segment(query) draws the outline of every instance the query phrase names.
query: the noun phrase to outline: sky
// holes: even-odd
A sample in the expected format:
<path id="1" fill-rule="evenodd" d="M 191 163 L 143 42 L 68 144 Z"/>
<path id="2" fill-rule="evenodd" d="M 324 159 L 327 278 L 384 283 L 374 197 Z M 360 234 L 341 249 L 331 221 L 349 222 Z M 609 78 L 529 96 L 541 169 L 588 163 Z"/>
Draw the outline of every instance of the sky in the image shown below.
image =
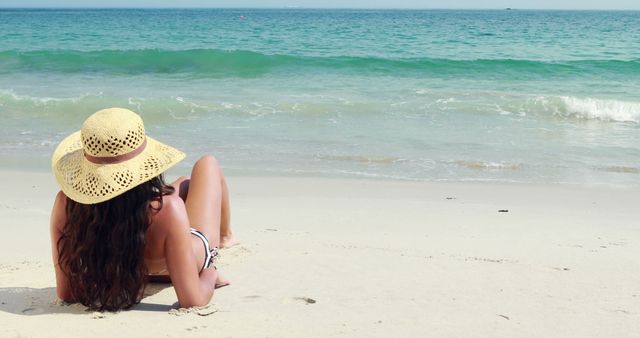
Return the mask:
<path id="1" fill-rule="evenodd" d="M 0 7 L 151 7 L 155 8 L 172 7 L 224 7 L 241 8 L 245 7 L 254 8 L 280 8 L 289 7 L 312 8 L 412 8 L 484 9 L 501 9 L 509 7 L 523 9 L 627 9 L 640 10 L 640 0 L 157 0 L 153 1 L 145 0 L 94 0 L 90 1 L 82 0 L 0 0 Z"/>

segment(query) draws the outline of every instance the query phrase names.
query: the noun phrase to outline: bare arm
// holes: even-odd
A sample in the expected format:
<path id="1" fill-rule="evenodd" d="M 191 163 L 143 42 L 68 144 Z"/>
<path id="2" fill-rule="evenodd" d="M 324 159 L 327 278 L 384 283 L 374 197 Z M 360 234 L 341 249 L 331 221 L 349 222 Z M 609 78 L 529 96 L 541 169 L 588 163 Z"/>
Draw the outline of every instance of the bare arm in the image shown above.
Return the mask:
<path id="1" fill-rule="evenodd" d="M 54 203 L 51 215 L 50 222 L 51 245 L 53 262 L 55 271 L 57 296 L 64 301 L 72 302 L 73 300 L 70 290 L 69 282 L 66 276 L 62 271 L 58 263 L 59 252 L 58 251 L 58 242 L 62 234 L 62 230 L 66 222 L 66 214 L 65 210 L 66 206 L 66 195 L 60 191 L 57 195 Z"/>
<path id="2" fill-rule="evenodd" d="M 217 272 L 214 268 L 204 269 L 200 274 L 198 271 L 198 264 L 193 252 L 191 236 L 189 232 L 189 222 L 184 204 L 173 201 L 170 203 L 164 203 L 161 212 L 163 213 L 162 222 L 168 222 L 169 226 L 165 243 L 165 255 L 168 270 L 181 307 L 203 306 L 209 303 L 213 295 L 217 276 Z"/>

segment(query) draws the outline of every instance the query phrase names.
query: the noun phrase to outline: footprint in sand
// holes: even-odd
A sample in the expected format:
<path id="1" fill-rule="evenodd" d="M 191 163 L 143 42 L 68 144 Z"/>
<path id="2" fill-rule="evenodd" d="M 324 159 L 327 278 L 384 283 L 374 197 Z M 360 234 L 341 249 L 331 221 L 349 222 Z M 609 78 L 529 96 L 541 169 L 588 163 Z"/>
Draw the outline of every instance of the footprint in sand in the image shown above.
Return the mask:
<path id="1" fill-rule="evenodd" d="M 0 264 L 0 272 L 11 272 L 19 270 L 19 267 L 8 265 L 4 265 Z"/>
<path id="2" fill-rule="evenodd" d="M 21 312 L 22 314 L 27 315 L 35 315 L 42 314 L 46 311 L 42 308 L 38 307 L 28 307 L 30 308 L 23 309 Z"/>
<path id="3" fill-rule="evenodd" d="M 195 331 L 200 329 L 204 329 L 208 327 L 206 325 L 202 325 L 200 326 L 195 326 L 187 328 L 184 330 L 191 331 Z"/>
<path id="4" fill-rule="evenodd" d="M 220 262 L 222 266 L 227 265 L 224 263 L 232 262 L 236 262 L 244 260 L 247 257 L 253 254 L 251 250 L 241 245 L 236 245 L 222 250 L 220 256 Z"/>

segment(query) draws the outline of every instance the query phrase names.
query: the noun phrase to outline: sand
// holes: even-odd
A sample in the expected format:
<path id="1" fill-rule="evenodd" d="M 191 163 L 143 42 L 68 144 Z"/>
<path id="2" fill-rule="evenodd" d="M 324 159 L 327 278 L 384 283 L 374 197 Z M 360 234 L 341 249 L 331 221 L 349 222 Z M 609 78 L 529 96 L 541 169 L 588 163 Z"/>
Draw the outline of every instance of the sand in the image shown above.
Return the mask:
<path id="1" fill-rule="evenodd" d="M 219 267 L 233 285 L 217 290 L 209 307 L 186 310 L 177 308 L 175 293 L 169 285 L 151 284 L 142 303 L 130 310 L 117 313 L 93 313 L 78 305 L 66 305 L 56 301 L 47 219 L 57 188 L 50 173 L 6 172 L 0 206 L 0 337 L 136 336 L 155 337 L 325 337 L 329 336 L 382 337 L 631 337 L 640 335 L 640 189 L 476 183 L 423 183 L 315 178 L 229 177 L 234 227 L 241 244 L 224 251 Z"/>

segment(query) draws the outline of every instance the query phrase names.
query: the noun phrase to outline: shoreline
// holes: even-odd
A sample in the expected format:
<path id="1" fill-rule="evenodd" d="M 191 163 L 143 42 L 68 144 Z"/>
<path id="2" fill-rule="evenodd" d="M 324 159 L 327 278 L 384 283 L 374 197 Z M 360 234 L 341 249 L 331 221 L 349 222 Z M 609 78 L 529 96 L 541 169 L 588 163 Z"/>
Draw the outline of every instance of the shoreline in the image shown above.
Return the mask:
<path id="1" fill-rule="evenodd" d="M 331 178 L 227 177 L 231 193 L 232 225 L 242 244 L 222 251 L 220 268 L 233 284 L 217 291 L 209 308 L 190 311 L 176 310 L 173 288 L 150 284 L 146 298 L 131 310 L 113 314 L 87 312 L 79 305 L 61 305 L 55 301 L 55 285 L 49 249 L 48 216 L 57 187 L 51 174 L 1 171 L 7 179 L 5 190 L 11 192 L 0 199 L 0 224 L 6 235 L 0 238 L 0 323 L 0 336 L 66 336 L 71 329 L 102 336 L 114 336 L 125 331 L 137 336 L 209 336 L 213 334 L 235 336 L 509 336 L 518 337 L 541 336 L 631 336 L 640 333 L 640 261 L 640 220 L 640 189 L 476 183 L 405 182 Z"/>
<path id="2" fill-rule="evenodd" d="M 268 172 L 258 173 L 254 171 L 243 172 L 233 168 L 228 168 L 222 167 L 226 176 L 236 179 L 256 179 L 315 180 L 357 182 L 390 183 L 428 185 L 487 185 L 510 186 L 523 188 L 530 187 L 556 187 L 613 190 L 640 190 L 640 182 L 630 184 L 620 181 L 615 183 L 611 181 L 585 182 L 573 182 L 567 181 L 551 182 L 523 181 L 507 179 L 482 179 L 478 178 L 448 179 L 411 178 L 378 175 L 370 175 L 346 174 L 328 173 L 298 172 L 294 173 Z M 44 167 L 40 164 L 36 166 L 18 167 L 17 161 L 15 166 L 0 166 L 0 173 L 7 175 L 27 173 L 40 176 L 52 175 L 50 167 Z M 170 181 L 180 176 L 189 174 L 191 166 L 176 166 L 169 169 L 165 174 L 165 180 Z M 593 173 L 617 174 L 623 176 L 639 175 L 636 167 L 613 167 L 616 171 L 599 170 Z M 194 163 L 198 158 L 184 160 L 185 163 Z M 46 158 L 49 163 L 51 158 Z"/>

